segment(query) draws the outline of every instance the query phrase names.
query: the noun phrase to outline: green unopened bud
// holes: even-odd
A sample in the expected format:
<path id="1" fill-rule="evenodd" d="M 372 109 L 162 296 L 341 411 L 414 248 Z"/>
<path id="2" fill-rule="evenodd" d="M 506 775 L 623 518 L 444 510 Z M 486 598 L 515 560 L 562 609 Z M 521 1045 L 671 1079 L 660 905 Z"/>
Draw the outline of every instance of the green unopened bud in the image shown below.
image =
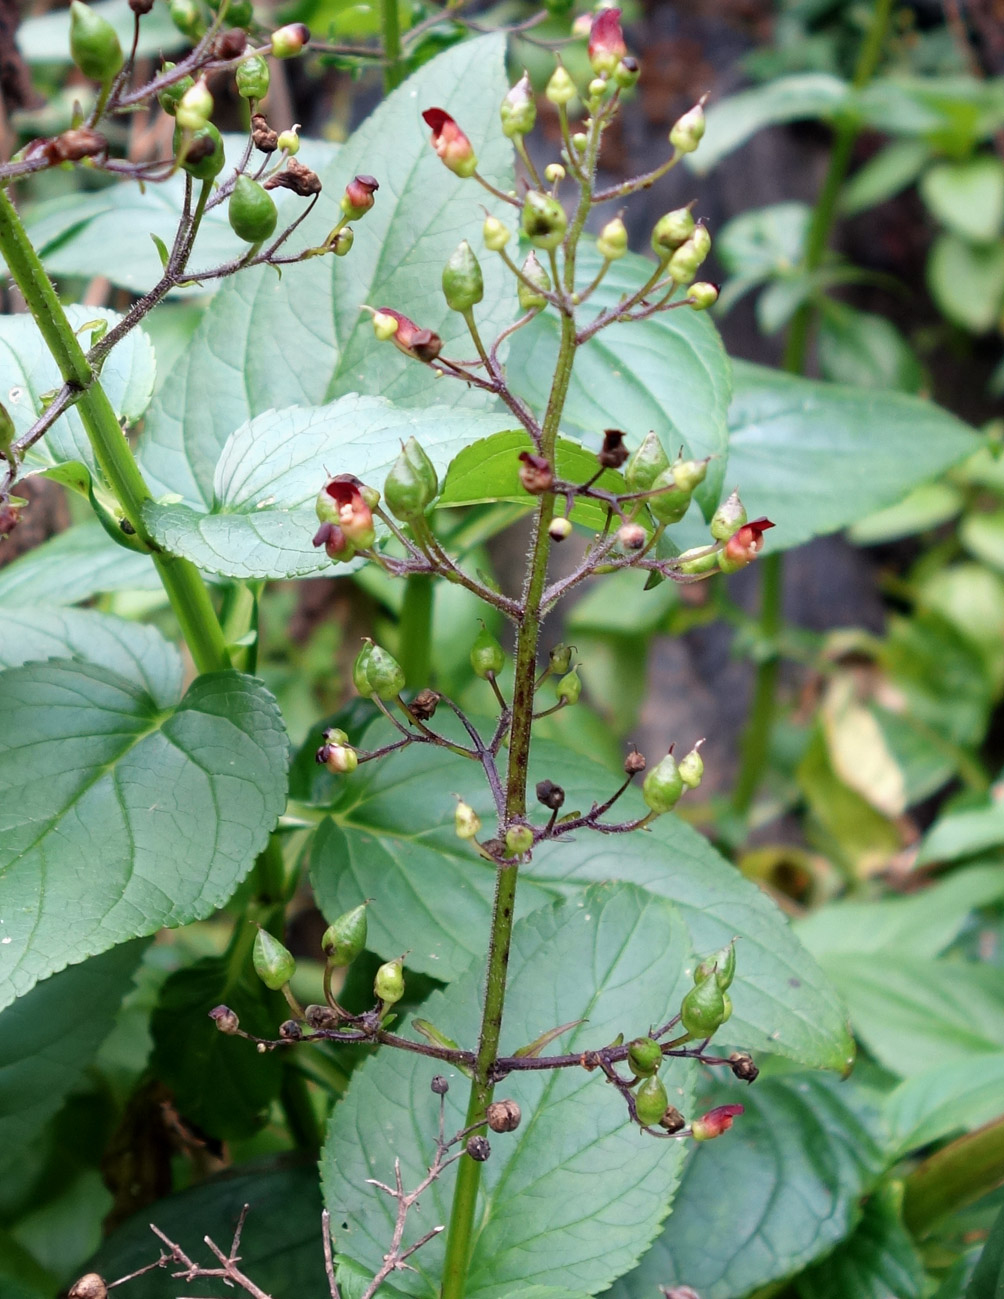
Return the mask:
<path id="1" fill-rule="evenodd" d="M 605 224 L 597 240 L 597 251 L 607 260 L 618 260 L 628 252 L 628 236 L 626 228 L 622 220 L 618 216 Z"/>
<path id="2" fill-rule="evenodd" d="M 400 1001 L 405 991 L 405 983 L 403 975 L 403 958 L 398 958 L 380 966 L 376 973 L 374 981 L 374 994 L 386 1009 Z"/>
<path id="3" fill-rule="evenodd" d="M 295 970 L 295 961 L 287 949 L 266 930 L 260 928 L 255 938 L 253 949 L 253 963 L 256 974 L 269 989 L 276 991 L 282 988 L 292 977 Z"/>
<path id="4" fill-rule="evenodd" d="M 694 310 L 707 310 L 717 302 L 719 295 L 719 287 L 709 282 L 701 281 L 692 284 L 689 288 L 688 296 L 691 300 L 691 304 Z"/>
<path id="5" fill-rule="evenodd" d="M 704 481 L 707 471 L 708 459 L 698 461 L 680 458 L 672 466 L 672 476 L 677 486 L 683 491 L 692 492 Z"/>
<path id="6" fill-rule="evenodd" d="M 738 489 L 734 489 L 727 499 L 714 512 L 710 525 L 710 533 L 716 540 L 726 541 L 743 526 L 747 523 L 747 512 L 740 499 Z"/>
<path id="7" fill-rule="evenodd" d="M 684 154 L 695 151 L 704 135 L 706 126 L 702 100 L 676 121 L 669 134 L 669 142 L 679 153 Z"/>
<path id="8" fill-rule="evenodd" d="M 300 54 L 302 50 L 309 41 L 310 35 L 309 29 L 303 23 L 294 23 L 282 27 L 273 32 L 271 38 L 271 51 L 274 57 L 282 59 L 294 57 Z"/>
<path id="9" fill-rule="evenodd" d="M 700 961 L 694 971 L 694 986 L 714 976 L 719 988 L 724 992 L 730 987 L 734 979 L 736 968 L 735 940 Z"/>
<path id="10" fill-rule="evenodd" d="M 679 774 L 685 785 L 692 789 L 697 788 L 702 782 L 704 771 L 704 764 L 699 750 L 703 740 L 698 742 L 680 761 L 678 765 Z"/>
<path id="11" fill-rule="evenodd" d="M 651 1076 L 657 1073 L 662 1063 L 663 1057 L 659 1043 L 650 1037 L 643 1037 L 629 1043 L 627 1061 L 629 1066 L 636 1076 L 643 1077 Z"/>
<path id="12" fill-rule="evenodd" d="M 549 101 L 558 106 L 565 106 L 576 98 L 578 92 L 572 78 L 564 66 L 559 64 L 550 78 L 544 93 Z"/>
<path id="13" fill-rule="evenodd" d="M 667 264 L 667 273 L 679 284 L 689 285 L 694 279 L 699 268 L 705 260 L 710 250 L 710 239 L 705 226 L 697 225 L 692 236 L 673 253 Z"/>
<path id="14" fill-rule="evenodd" d="M 524 72 L 523 77 L 509 90 L 500 107 L 500 113 L 503 135 L 509 138 L 525 135 L 533 129 L 536 118 L 536 105 L 528 73 Z"/>
<path id="15" fill-rule="evenodd" d="M 177 104 L 175 115 L 178 125 L 185 130 L 196 131 L 207 123 L 213 111 L 214 101 L 204 77 L 199 79 L 185 93 Z"/>
<path id="16" fill-rule="evenodd" d="M 628 461 L 624 469 L 625 483 L 630 493 L 648 491 L 659 476 L 670 467 L 670 462 L 661 442 L 655 433 L 650 431 Z"/>
<path id="17" fill-rule="evenodd" d="M 549 667 L 553 673 L 564 674 L 568 672 L 571 666 L 572 652 L 572 647 L 560 643 L 551 649 L 549 653 Z"/>
<path id="18" fill-rule="evenodd" d="M 419 517 L 435 498 L 438 490 L 438 480 L 434 466 L 425 452 L 415 438 L 411 437 L 404 445 L 398 458 L 385 481 L 384 494 L 387 506 L 398 519 L 406 521 Z"/>
<path id="19" fill-rule="evenodd" d="M 240 64 L 235 72 L 235 79 L 239 96 L 249 100 L 260 101 L 267 95 L 270 83 L 270 70 L 267 62 L 261 55 L 254 55 Z"/>
<path id="20" fill-rule="evenodd" d="M 595 78 L 589 82 L 588 91 L 588 95 L 591 101 L 599 100 L 605 97 L 613 88 L 613 83 L 605 78 Z"/>
<path id="21" fill-rule="evenodd" d="M 511 237 L 511 232 L 499 219 L 493 216 L 487 216 L 483 228 L 483 239 L 486 249 L 497 252 L 503 250 Z"/>
<path id="22" fill-rule="evenodd" d="M 181 167 L 194 178 L 201 180 L 212 180 L 219 174 L 225 163 L 224 145 L 220 133 L 211 122 L 190 133 Z M 174 149 L 178 155 L 185 142 L 185 135 L 176 127 L 174 135 Z"/>
<path id="23" fill-rule="evenodd" d="M 566 171 L 563 165 L 556 162 L 551 162 L 545 168 L 545 179 L 552 184 L 562 180 L 566 177 Z"/>
<path id="24" fill-rule="evenodd" d="M 576 667 L 564 675 L 556 682 L 555 689 L 559 701 L 568 706 L 575 705 L 578 701 L 581 694 L 582 684 Z"/>
<path id="25" fill-rule="evenodd" d="M 373 644 L 365 663 L 366 679 L 370 688 L 371 695 L 383 700 L 396 697 L 405 687 L 405 675 L 397 660 L 387 651 L 377 644 Z"/>
<path id="26" fill-rule="evenodd" d="M 114 27 L 109 22 L 81 0 L 72 0 L 70 7 L 70 51 L 73 62 L 88 79 L 108 84 L 122 68 L 124 61 L 122 49 Z"/>
<path id="27" fill-rule="evenodd" d="M 0 453 L 7 454 L 16 437 L 16 429 L 12 418 L 6 407 L 0 402 Z"/>
<path id="28" fill-rule="evenodd" d="M 652 1126 L 658 1124 L 669 1104 L 668 1094 L 664 1085 L 656 1074 L 643 1079 L 634 1095 L 636 1113 L 640 1123 L 646 1126 Z"/>
<path id="29" fill-rule="evenodd" d="M 683 1027 L 691 1037 L 702 1040 L 711 1037 L 726 1019 L 726 1009 L 723 990 L 715 978 L 707 978 L 693 987 L 684 997 L 681 1005 L 680 1014 Z"/>
<path id="30" fill-rule="evenodd" d="M 372 322 L 375 336 L 381 341 L 388 341 L 393 338 L 399 328 L 399 321 L 388 313 L 378 311 L 373 313 Z"/>
<path id="31" fill-rule="evenodd" d="M 347 255 L 353 246 L 354 240 L 354 231 L 347 226 L 331 234 L 326 242 L 327 248 L 339 257 Z M 393 321 L 394 329 L 396 333 L 397 322 Z"/>
<path id="32" fill-rule="evenodd" d="M 522 229 L 535 247 L 547 250 L 552 250 L 558 247 L 564 239 L 567 228 L 567 217 L 563 207 L 555 198 L 539 191 L 529 190 L 525 198 L 521 218 Z"/>
<path id="33" fill-rule="evenodd" d="M 470 662 L 475 675 L 483 679 L 493 677 L 502 670 L 505 662 L 505 654 L 502 646 L 492 633 L 482 623 L 482 628 L 475 640 L 470 652 Z"/>
<path id="34" fill-rule="evenodd" d="M 626 56 L 619 61 L 612 74 L 612 79 L 620 89 L 630 89 L 635 86 L 640 76 L 641 67 L 638 59 L 632 56 Z"/>
<path id="35" fill-rule="evenodd" d="M 535 293 L 530 284 L 548 293 L 552 287 L 550 277 L 533 252 L 531 252 L 523 263 L 522 274 L 531 284 L 525 283 L 523 279 L 519 280 L 517 292 L 519 304 L 524 311 L 536 310 L 547 306 L 547 300 L 542 293 Z"/>
<path id="36" fill-rule="evenodd" d="M 680 521 L 687 513 L 691 500 L 691 493 L 680 489 L 675 480 L 672 468 L 668 467 L 660 473 L 651 485 L 651 491 L 659 493 L 646 498 L 649 509 L 655 519 L 663 524 L 669 525 Z"/>
<path id="37" fill-rule="evenodd" d="M 670 752 L 654 767 L 648 770 L 645 776 L 642 789 L 644 801 L 651 810 L 658 814 L 662 814 L 672 809 L 679 800 L 683 792 L 684 785 L 679 773 L 678 765 Z"/>
<path id="38" fill-rule="evenodd" d="M 168 10 L 171 21 L 178 30 L 193 40 L 198 40 L 205 31 L 202 12 L 196 0 L 169 0 Z"/>
<path id="39" fill-rule="evenodd" d="M 516 825 L 510 827 L 506 832 L 505 838 L 506 848 L 509 856 L 514 857 L 522 856 L 531 850 L 533 843 L 533 833 L 530 827 L 525 825 Z"/>
<path id="40" fill-rule="evenodd" d="M 479 263 L 468 242 L 464 239 L 451 255 L 442 272 L 442 288 L 447 304 L 452 310 L 463 313 L 468 311 L 483 299 L 484 293 L 483 277 Z"/>
<path id="41" fill-rule="evenodd" d="M 194 84 L 194 79 L 190 76 L 185 76 L 180 80 L 171 84 L 159 92 L 157 98 L 162 109 L 170 116 L 175 116 L 178 104 L 185 94 Z M 173 70 L 176 65 L 168 61 L 161 69 L 161 76 Z"/>
<path id="42" fill-rule="evenodd" d="M 278 138 L 278 149 L 285 152 L 290 156 L 294 156 L 298 153 L 300 146 L 300 140 L 298 134 L 299 127 L 298 125 L 279 133 Z"/>
<path id="43" fill-rule="evenodd" d="M 572 143 L 576 151 L 581 154 L 585 152 L 588 144 L 588 137 L 586 133 L 582 132 L 578 132 L 572 135 Z"/>
<path id="44" fill-rule="evenodd" d="M 365 947 L 367 935 L 367 904 L 363 903 L 340 916 L 329 926 L 322 937 L 321 943 L 328 965 L 334 968 L 347 967 L 358 957 Z"/>
<path id="45" fill-rule="evenodd" d="M 666 260 L 694 233 L 695 224 L 690 208 L 684 207 L 672 211 L 661 217 L 654 227 L 651 241 L 653 249 L 662 262 Z"/>
<path id="46" fill-rule="evenodd" d="M 238 175 L 228 206 L 228 217 L 230 225 L 239 238 L 253 244 L 259 243 L 269 238 L 275 230 L 278 214 L 274 201 L 269 193 L 257 182 L 245 175 Z M 179 107 L 178 114 L 179 120 L 183 108 Z"/>
<path id="47" fill-rule="evenodd" d="M 465 840 L 472 839 L 481 831 L 482 821 L 474 809 L 464 801 L 459 800 L 455 810 L 455 830 L 458 837 Z"/>

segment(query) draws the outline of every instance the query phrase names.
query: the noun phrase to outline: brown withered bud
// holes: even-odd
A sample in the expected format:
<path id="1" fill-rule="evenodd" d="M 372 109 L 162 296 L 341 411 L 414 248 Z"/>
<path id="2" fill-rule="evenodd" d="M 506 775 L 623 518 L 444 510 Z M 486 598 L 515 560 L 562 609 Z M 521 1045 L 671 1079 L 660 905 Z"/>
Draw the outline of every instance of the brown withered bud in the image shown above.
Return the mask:
<path id="1" fill-rule="evenodd" d="M 536 797 L 542 805 L 552 810 L 557 810 L 563 805 L 565 798 L 565 793 L 562 787 L 549 780 L 544 780 L 537 783 L 536 788 Z"/>
<path id="2" fill-rule="evenodd" d="M 98 156 L 107 152 L 107 140 L 102 134 L 85 127 L 78 127 L 64 132 L 47 143 L 44 152 L 50 162 L 55 163 L 66 161 L 78 161 L 84 158 Z"/>
<path id="3" fill-rule="evenodd" d="M 230 1035 L 235 1034 L 239 1028 L 239 1019 L 236 1013 L 225 1005 L 219 1004 L 209 1012 L 209 1017 L 215 1021 L 217 1029 L 221 1032 Z"/>
<path id="4" fill-rule="evenodd" d="M 104 1279 L 98 1274 L 93 1272 L 84 1275 L 77 1280 L 68 1292 L 68 1299 L 107 1299 L 108 1289 Z"/>
<path id="5" fill-rule="evenodd" d="M 153 8 L 154 0 L 128 0 L 129 6 L 133 13 L 140 17 L 144 16 L 150 12 Z"/>
<path id="6" fill-rule="evenodd" d="M 498 838 L 494 838 L 484 841 L 481 845 L 482 850 L 490 857 L 495 860 L 500 861 L 505 860 L 508 856 L 508 850 L 504 840 Z"/>
<path id="7" fill-rule="evenodd" d="M 272 153 L 278 148 L 278 133 L 270 128 L 263 114 L 254 114 L 251 119 L 252 127 L 252 138 L 255 146 L 264 153 Z"/>
<path id="8" fill-rule="evenodd" d="M 287 188 L 303 198 L 319 193 L 322 187 L 320 180 L 316 173 L 292 157 L 287 162 L 285 169 L 265 181 L 263 187 L 267 190 L 278 188 Z"/>
<path id="9" fill-rule="evenodd" d="M 600 464 L 607 468 L 618 468 L 627 460 L 629 452 L 623 444 L 624 434 L 622 430 L 608 429 L 604 432 L 604 439 L 603 446 L 597 454 L 597 458 Z"/>
<path id="10" fill-rule="evenodd" d="M 520 482 L 530 494 L 541 494 L 553 487 L 554 477 L 553 469 L 546 458 L 525 451 L 520 453 L 519 458 L 521 465 L 519 471 Z"/>
<path id="11" fill-rule="evenodd" d="M 659 1121 L 659 1126 L 666 1131 L 671 1133 L 679 1131 L 685 1126 L 686 1122 L 684 1117 L 678 1109 L 672 1106 L 668 1106 Z"/>
<path id="12" fill-rule="evenodd" d="M 484 1162 L 489 1158 L 491 1151 L 490 1143 L 485 1137 L 476 1135 L 468 1139 L 465 1148 L 468 1155 L 477 1162 Z"/>
<path id="13" fill-rule="evenodd" d="M 291 1019 L 283 1022 L 279 1028 L 279 1037 L 284 1040 L 289 1041 L 297 1041 L 301 1040 L 303 1036 L 301 1026 L 296 1020 Z"/>
<path id="14" fill-rule="evenodd" d="M 8 503 L 0 503 L 0 538 L 8 536 L 14 529 L 20 521 L 21 513 L 19 508 Z"/>
<path id="15" fill-rule="evenodd" d="M 510 1099 L 490 1103 L 485 1110 L 489 1128 L 494 1132 L 500 1133 L 514 1131 L 519 1125 L 521 1121 L 521 1110 L 517 1103 Z"/>
<path id="16" fill-rule="evenodd" d="M 752 1083 L 759 1076 L 759 1070 L 753 1059 L 748 1053 L 736 1052 L 730 1055 L 729 1060 L 730 1066 L 735 1077 L 748 1083 Z"/>
<path id="17" fill-rule="evenodd" d="M 430 688 L 426 688 L 419 692 L 411 702 L 409 706 L 410 710 L 415 717 L 422 721 L 427 721 L 433 717 L 442 696 L 436 691 Z"/>
<path id="18" fill-rule="evenodd" d="M 645 756 L 634 748 L 625 758 L 623 766 L 626 774 L 632 776 L 645 770 L 647 764 Z"/>
<path id="19" fill-rule="evenodd" d="M 213 43 L 213 57 L 223 60 L 238 58 L 245 50 L 247 43 L 247 33 L 241 28 L 232 28 L 218 34 Z"/>
<path id="20" fill-rule="evenodd" d="M 304 1018 L 310 1027 L 317 1030 L 335 1029 L 339 1026 L 340 1020 L 336 1012 L 326 1006 L 312 1004 L 305 1007 Z"/>
<path id="21" fill-rule="evenodd" d="M 434 1094 L 442 1096 L 446 1094 L 449 1090 L 449 1084 L 447 1079 L 441 1075 L 436 1075 L 432 1078 L 430 1086 Z"/>

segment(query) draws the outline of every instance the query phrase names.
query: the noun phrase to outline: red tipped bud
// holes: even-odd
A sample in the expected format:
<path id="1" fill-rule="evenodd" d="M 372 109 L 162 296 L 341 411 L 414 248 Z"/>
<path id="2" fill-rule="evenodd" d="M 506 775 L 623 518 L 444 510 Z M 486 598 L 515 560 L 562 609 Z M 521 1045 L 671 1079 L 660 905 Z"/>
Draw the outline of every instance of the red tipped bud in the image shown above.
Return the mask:
<path id="1" fill-rule="evenodd" d="M 727 1104 L 713 1109 L 702 1116 L 692 1121 L 691 1130 L 693 1138 L 698 1141 L 702 1141 L 716 1138 L 730 1129 L 735 1118 L 745 1112 L 742 1104 Z"/>
<path id="2" fill-rule="evenodd" d="M 522 486 L 531 494 L 541 494 L 553 487 L 554 475 L 551 466 L 547 459 L 532 453 L 524 451 L 519 456 L 520 463 L 519 475 Z"/>
<path id="3" fill-rule="evenodd" d="M 374 329 L 378 337 L 389 337 L 400 350 L 410 357 L 428 363 L 434 360 L 439 354 L 443 347 L 442 339 L 431 330 L 419 327 L 414 321 L 389 307 L 382 307 L 374 315 Z M 391 321 L 396 322 L 396 327 L 390 333 L 385 332 Z"/>
<path id="4" fill-rule="evenodd" d="M 359 219 L 375 204 L 374 194 L 379 188 L 379 183 L 371 176 L 362 174 L 354 177 L 346 186 L 340 205 L 342 211 L 349 220 Z"/>
<path id="5" fill-rule="evenodd" d="M 271 51 L 274 57 L 282 59 L 298 56 L 310 40 L 310 31 L 303 23 L 294 23 L 282 27 L 273 32 L 271 38 Z"/>
<path id="6" fill-rule="evenodd" d="M 452 116 L 440 108 L 429 108 L 422 113 L 422 117 L 432 131 L 431 142 L 434 150 L 447 168 L 462 178 L 469 178 L 477 169 L 477 159 L 471 142 Z"/>
<path id="7" fill-rule="evenodd" d="M 719 568 L 725 573 L 735 572 L 751 563 L 763 549 L 763 532 L 774 525 L 769 519 L 760 518 L 741 527 L 728 541 L 718 556 Z"/>
<path id="8" fill-rule="evenodd" d="M 617 8 L 603 8 L 593 17 L 588 46 L 588 58 L 593 71 L 599 76 L 608 76 L 613 73 L 619 62 L 627 53 L 620 22 L 621 11 Z"/>

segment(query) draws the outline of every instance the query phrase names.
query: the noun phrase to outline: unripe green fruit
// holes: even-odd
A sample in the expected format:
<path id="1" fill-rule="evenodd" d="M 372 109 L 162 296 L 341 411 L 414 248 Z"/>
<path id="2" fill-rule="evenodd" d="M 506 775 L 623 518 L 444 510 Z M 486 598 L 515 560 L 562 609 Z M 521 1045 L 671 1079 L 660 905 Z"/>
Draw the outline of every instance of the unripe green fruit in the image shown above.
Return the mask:
<path id="1" fill-rule="evenodd" d="M 203 77 L 186 91 L 177 104 L 175 115 L 178 126 L 186 130 L 195 131 L 207 123 L 213 111 L 214 100 Z"/>
<path id="2" fill-rule="evenodd" d="M 230 0 L 225 15 L 224 22 L 228 27 L 237 28 L 247 28 L 252 25 L 254 18 L 253 6 L 250 0 Z M 212 6 L 218 9 L 219 5 Z"/>
<path id="3" fill-rule="evenodd" d="M 696 547 L 682 553 L 675 562 L 675 567 L 682 573 L 689 575 L 697 575 L 717 570 L 720 552 L 713 550 L 709 552 L 706 547 Z"/>
<path id="4" fill-rule="evenodd" d="M 622 89 L 630 89 L 635 86 L 640 76 L 640 64 L 636 58 L 629 56 L 620 60 L 614 70 L 612 76 L 616 85 Z"/>
<path id="5" fill-rule="evenodd" d="M 550 291 L 552 286 L 550 277 L 532 251 L 525 260 L 521 269 L 524 277 L 533 285 L 545 291 Z M 547 300 L 542 293 L 535 293 L 531 287 L 521 279 L 518 283 L 517 294 L 520 307 L 525 311 L 540 309 L 547 305 Z"/>
<path id="6" fill-rule="evenodd" d="M 726 1019 L 726 1008 L 723 991 L 714 978 L 709 978 L 694 986 L 685 996 L 681 1004 L 681 1021 L 684 1028 L 695 1039 L 704 1039 L 712 1036 Z"/>
<path id="7" fill-rule="evenodd" d="M 680 489 L 688 493 L 693 492 L 699 484 L 705 480 L 707 469 L 708 460 L 697 461 L 680 458 L 672 466 L 672 472 L 673 480 Z"/>
<path id="8" fill-rule="evenodd" d="M 703 779 L 704 769 L 704 763 L 699 751 L 699 746 L 695 745 L 680 761 L 678 765 L 679 773 L 684 784 L 689 788 L 693 789 L 698 787 Z"/>
<path id="9" fill-rule="evenodd" d="M 405 688 L 405 675 L 396 659 L 387 651 L 374 643 L 366 660 L 365 671 L 371 695 L 381 699 L 394 698 Z"/>
<path id="10" fill-rule="evenodd" d="M 270 70 L 267 62 L 261 55 L 256 55 L 241 63 L 234 74 L 239 95 L 245 99 L 259 101 L 265 98 L 268 92 L 270 83 Z"/>
<path id="11" fill-rule="evenodd" d="M 536 106 L 528 74 L 524 73 L 523 77 L 510 90 L 504 98 L 500 107 L 500 115 L 503 135 L 508 138 L 525 135 L 533 129 L 536 118 Z"/>
<path id="12" fill-rule="evenodd" d="M 692 234 L 695 228 L 695 223 L 689 207 L 685 207 L 668 212 L 657 222 L 652 235 L 652 247 L 661 260 L 667 260 Z"/>
<path id="13" fill-rule="evenodd" d="M 249 243 L 259 243 L 269 238 L 275 230 L 278 215 L 275 204 L 269 193 L 257 182 L 245 175 L 239 175 L 228 204 L 228 216 L 231 227 L 239 237 Z"/>
<path id="14" fill-rule="evenodd" d="M 490 251 L 501 251 L 511 239 L 511 232 L 499 219 L 493 216 L 487 216 L 483 228 L 483 240 L 486 248 Z"/>
<path id="15" fill-rule="evenodd" d="M 696 150 L 705 132 L 706 126 L 704 113 L 702 104 L 698 104 L 677 120 L 670 132 L 669 141 L 679 153 L 688 153 Z"/>
<path id="16" fill-rule="evenodd" d="M 483 277 L 479 263 L 468 242 L 464 239 L 451 255 L 442 272 L 442 289 L 448 306 L 453 310 L 462 313 L 468 311 L 483 299 L 484 293 Z"/>
<path id="17" fill-rule="evenodd" d="M 535 247 L 547 250 L 554 250 L 563 242 L 567 228 L 567 216 L 560 202 L 551 196 L 535 190 L 529 190 L 525 198 L 521 218 L 522 229 Z"/>
<path id="18" fill-rule="evenodd" d="M 300 140 L 296 128 L 280 132 L 277 139 L 277 146 L 280 151 L 284 151 L 290 157 L 294 156 L 298 153 L 300 146 Z"/>
<path id="19" fill-rule="evenodd" d="M 658 1124 L 669 1104 L 668 1094 L 664 1085 L 657 1075 L 644 1078 L 635 1093 L 635 1107 L 639 1122 L 646 1126 L 652 1126 Z"/>
<path id="20" fill-rule="evenodd" d="M 549 101 L 558 106 L 566 105 L 577 96 L 577 90 L 575 84 L 570 75 L 563 65 L 558 65 L 549 80 L 545 90 L 545 94 Z"/>
<path id="21" fill-rule="evenodd" d="M 367 640 L 355 659 L 352 670 L 353 684 L 358 694 L 364 698 L 371 698 L 374 692 L 369 683 L 367 671 L 368 662 L 373 649 L 372 641 Z"/>
<path id="22" fill-rule="evenodd" d="M 577 668 L 573 668 L 557 681 L 555 688 L 559 700 L 567 706 L 576 704 L 581 694 L 582 683 Z"/>
<path id="23" fill-rule="evenodd" d="M 286 948 L 265 929 L 259 929 L 254 942 L 253 951 L 253 963 L 256 974 L 269 989 L 277 991 L 289 982 L 295 970 L 295 960 Z"/>
<path id="24" fill-rule="evenodd" d="M 394 1005 L 403 997 L 405 989 L 405 982 L 403 976 L 403 958 L 398 958 L 380 966 L 376 973 L 374 981 L 374 992 L 376 996 L 383 1004 L 384 1008 Z"/>
<path id="25" fill-rule="evenodd" d="M 521 856 L 530 851 L 533 845 L 533 833 L 529 826 L 517 825 L 509 828 L 506 832 L 505 841 L 509 856 Z"/>
<path id="26" fill-rule="evenodd" d="M 212 180 L 219 174 L 225 163 L 224 147 L 220 133 L 212 123 L 208 123 L 192 133 L 185 159 L 181 164 L 184 170 L 194 178 L 201 180 Z M 198 158 L 199 149 L 195 148 L 200 140 L 213 140 L 213 152 Z M 183 134 L 177 127 L 174 136 L 174 147 L 176 155 L 182 146 Z M 196 160 L 191 162 L 188 158 L 195 150 Z"/>
<path id="27" fill-rule="evenodd" d="M 736 967 L 735 945 L 733 941 L 700 961 L 694 972 L 694 985 L 705 981 L 713 975 L 723 992 L 733 983 Z"/>
<path id="28" fill-rule="evenodd" d="M 597 239 L 597 250 L 606 260 L 617 260 L 623 257 L 628 251 L 628 237 L 626 228 L 622 220 L 618 217 L 606 223 Z"/>
<path id="29" fill-rule="evenodd" d="M 367 904 L 364 903 L 340 916 L 330 925 L 323 935 L 321 945 L 329 965 L 335 968 L 347 967 L 356 959 L 365 947 L 367 935 Z"/>
<path id="30" fill-rule="evenodd" d="M 650 431 L 626 464 L 624 471 L 625 482 L 630 492 L 641 492 L 649 490 L 661 473 L 670 468 L 670 462 L 661 442 L 655 433 Z"/>
<path id="31" fill-rule="evenodd" d="M 70 7 L 70 50 L 73 61 L 83 74 L 90 79 L 106 84 L 111 81 L 123 66 L 124 58 L 120 42 L 113 26 L 81 0 L 72 0 Z"/>
<path id="32" fill-rule="evenodd" d="M 549 666 L 553 672 L 562 675 L 568 672 L 571 666 L 572 652 L 572 647 L 560 643 L 551 649 L 549 653 Z"/>
<path id="33" fill-rule="evenodd" d="M 748 520 L 747 512 L 741 501 L 736 488 L 723 503 L 718 507 L 713 515 L 710 525 L 710 533 L 717 541 L 728 541 Z"/>
<path id="34" fill-rule="evenodd" d="M 724 1016 L 722 1021 L 723 1025 L 731 1016 L 733 1012 L 733 1004 L 730 996 L 727 991 L 723 991 Z"/>
<path id="35" fill-rule="evenodd" d="M 680 490 L 670 466 L 662 471 L 651 485 L 651 489 L 660 493 L 647 498 L 647 504 L 654 518 L 664 524 L 672 524 L 680 521 L 687 513 L 691 500 L 691 492 Z"/>
<path id="36" fill-rule="evenodd" d="M 650 1037 L 643 1037 L 629 1043 L 627 1061 L 634 1074 L 640 1077 L 647 1077 L 657 1073 L 662 1063 L 663 1057 L 659 1043 Z"/>
<path id="37" fill-rule="evenodd" d="M 474 672 L 479 678 L 486 679 L 497 674 L 504 667 L 505 657 L 503 648 L 497 639 L 483 624 L 470 652 L 470 663 Z"/>
<path id="38" fill-rule="evenodd" d="M 658 814 L 662 814 L 672 809 L 681 797 L 684 787 L 676 762 L 672 754 L 667 754 L 656 766 L 648 770 L 645 776 L 642 789 L 644 801 L 649 808 Z"/>
<path id="39" fill-rule="evenodd" d="M 429 458 L 415 438 L 411 437 L 404 445 L 398 458 L 385 481 L 384 494 L 387 506 L 399 520 L 408 521 L 421 515 L 436 496 L 438 489 L 438 481 L 435 469 Z"/>
<path id="40" fill-rule="evenodd" d="M 162 109 L 169 115 L 173 117 L 176 113 L 177 105 L 190 88 L 194 85 L 194 79 L 190 76 L 186 76 L 180 80 L 166 87 L 158 93 L 158 101 Z M 176 65 L 168 61 L 161 69 L 161 73 L 166 73 L 172 71 Z"/>

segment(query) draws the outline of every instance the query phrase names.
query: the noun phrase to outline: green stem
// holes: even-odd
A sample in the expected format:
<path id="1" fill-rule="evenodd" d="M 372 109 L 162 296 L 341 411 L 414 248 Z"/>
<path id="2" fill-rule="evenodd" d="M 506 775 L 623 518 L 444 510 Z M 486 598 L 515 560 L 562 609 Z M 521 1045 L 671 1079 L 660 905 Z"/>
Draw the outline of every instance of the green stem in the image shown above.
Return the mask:
<path id="1" fill-rule="evenodd" d="M 433 609 L 433 588 L 431 576 L 413 573 L 406 578 L 399 627 L 398 657 L 410 688 L 421 689 L 430 683 Z"/>
<path id="2" fill-rule="evenodd" d="M 404 80 L 405 70 L 401 57 L 402 49 L 398 5 L 397 0 L 381 0 L 381 21 L 385 62 L 384 77 L 384 93 L 389 94 Z"/>
<path id="3" fill-rule="evenodd" d="M 998 1187 L 1004 1180 L 1004 1118 L 1000 1118 L 952 1142 L 919 1164 L 905 1179 L 903 1213 L 905 1223 L 916 1237 L 924 1236 L 943 1216 L 974 1201 Z"/>
<path id="4" fill-rule="evenodd" d="M 770 741 L 780 660 L 776 642 L 781 623 L 781 603 L 783 592 L 783 570 L 780 554 L 769 554 L 761 560 L 761 606 L 759 620 L 759 633 L 764 643 L 762 648 L 765 656 L 758 664 L 749 721 L 740 741 L 741 763 L 732 798 L 733 809 L 743 817 L 748 812 L 765 768 Z"/>
<path id="5" fill-rule="evenodd" d="M 280 1101 L 290 1135 L 298 1149 L 314 1152 L 318 1151 L 322 1143 L 322 1133 L 311 1099 L 308 1084 L 301 1071 L 293 1065 L 288 1055 L 284 1065 L 280 1096 Z"/>

